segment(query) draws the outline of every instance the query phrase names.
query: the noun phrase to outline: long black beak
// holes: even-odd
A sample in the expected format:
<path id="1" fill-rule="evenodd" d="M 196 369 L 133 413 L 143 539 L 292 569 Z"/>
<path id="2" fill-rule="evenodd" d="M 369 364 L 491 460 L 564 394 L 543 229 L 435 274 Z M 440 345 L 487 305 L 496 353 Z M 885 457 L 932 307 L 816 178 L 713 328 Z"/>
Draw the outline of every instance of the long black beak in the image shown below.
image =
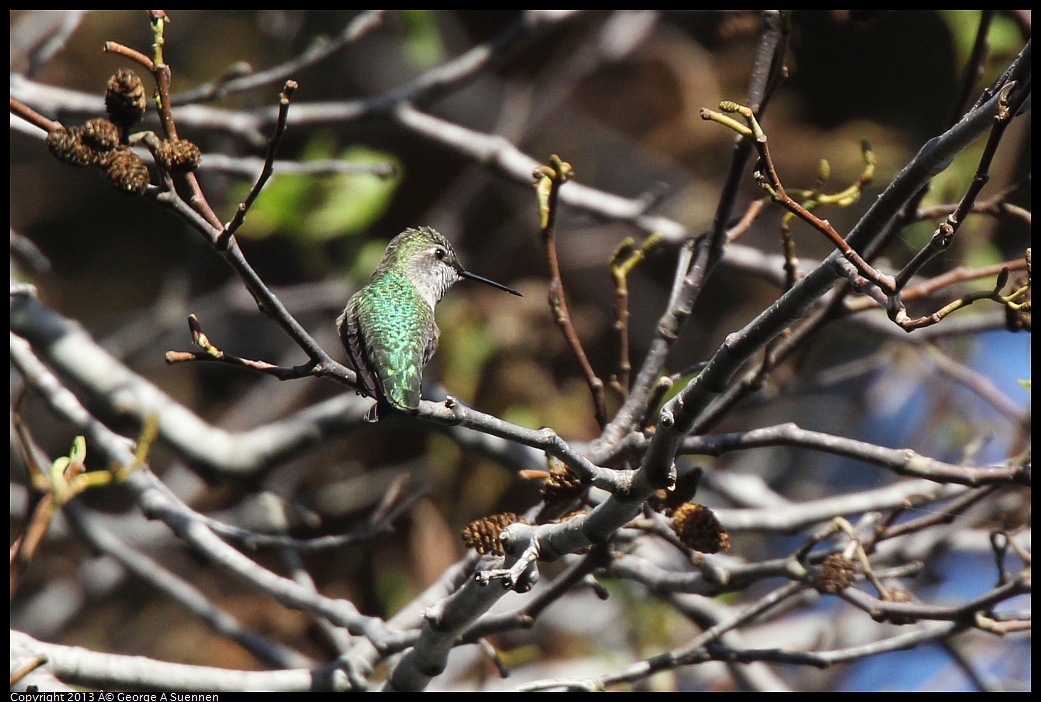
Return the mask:
<path id="1" fill-rule="evenodd" d="M 509 287 L 489 279 L 470 272 L 465 270 L 460 270 L 459 273 L 461 277 L 483 283 L 507 292 L 517 296 L 523 296 L 521 293 Z"/>

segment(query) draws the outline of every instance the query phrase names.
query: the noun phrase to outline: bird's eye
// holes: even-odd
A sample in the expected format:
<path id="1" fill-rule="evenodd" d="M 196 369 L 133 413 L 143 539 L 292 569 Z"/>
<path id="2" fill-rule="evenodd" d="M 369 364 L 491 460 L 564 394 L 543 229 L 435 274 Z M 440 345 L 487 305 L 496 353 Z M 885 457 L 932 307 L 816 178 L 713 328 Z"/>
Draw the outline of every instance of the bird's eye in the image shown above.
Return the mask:
<path id="1" fill-rule="evenodd" d="M 444 260 L 447 255 L 446 249 L 440 248 L 436 248 L 434 252 L 436 257 L 440 260 Z"/>

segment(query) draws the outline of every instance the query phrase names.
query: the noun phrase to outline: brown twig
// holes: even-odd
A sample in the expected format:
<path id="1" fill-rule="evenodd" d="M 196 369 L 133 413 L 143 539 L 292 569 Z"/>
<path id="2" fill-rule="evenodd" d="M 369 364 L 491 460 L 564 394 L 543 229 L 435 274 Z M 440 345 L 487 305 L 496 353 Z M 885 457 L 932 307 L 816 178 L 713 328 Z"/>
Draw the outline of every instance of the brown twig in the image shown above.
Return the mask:
<path id="1" fill-rule="evenodd" d="M 1026 270 L 1027 266 L 1024 257 L 975 268 L 960 266 L 915 285 L 906 287 L 901 294 L 901 299 L 907 301 L 925 297 L 938 290 L 955 284 L 999 275 L 1004 268 L 1012 272 Z M 867 298 L 858 298 L 846 301 L 845 308 L 851 312 L 857 312 L 874 307 L 873 301 Z"/>
<path id="2" fill-rule="evenodd" d="M 150 73 L 153 73 L 155 69 L 155 64 L 148 56 L 136 50 L 116 42 L 110 41 L 106 41 L 102 49 L 106 52 L 122 56 L 139 64 Z"/>
<path id="3" fill-rule="evenodd" d="M 279 113 L 275 131 L 270 140 L 262 171 L 245 199 L 240 203 L 232 220 L 225 225 L 222 232 L 217 238 L 216 245 L 219 250 L 226 249 L 229 239 L 240 228 L 244 221 L 246 213 L 255 200 L 273 172 L 273 164 L 278 147 L 286 131 L 289 105 L 298 86 L 297 81 L 287 80 L 279 99 Z"/>
<path id="4" fill-rule="evenodd" d="M 935 508 L 922 516 L 896 524 L 894 519 L 908 509 L 915 509 L 913 502 L 900 509 L 894 510 L 891 518 L 877 528 L 874 533 L 865 543 L 865 548 L 869 551 L 873 551 L 877 542 L 923 531 L 928 528 L 952 523 L 958 516 L 980 501 L 1003 487 L 999 485 L 988 485 L 969 491 L 955 498 L 940 508 Z"/>
<path id="5" fill-rule="evenodd" d="M 1007 194 L 1021 185 L 1015 184 L 1004 191 L 987 200 L 975 203 L 970 212 L 976 214 L 988 215 L 997 218 L 1006 218 L 1010 222 L 1017 222 L 1028 227 L 1032 224 L 1032 214 L 1029 210 L 1006 201 Z M 929 220 L 946 216 L 957 209 L 957 205 L 945 204 L 919 209 L 914 218 L 918 221 Z"/>
<path id="6" fill-rule="evenodd" d="M 571 320 L 563 289 L 555 242 L 555 223 L 559 188 L 574 175 L 571 166 L 553 154 L 550 159 L 551 166 L 538 166 L 534 172 L 539 202 L 541 229 L 540 233 L 550 271 L 550 280 L 548 296 L 550 306 L 557 324 L 580 365 L 592 395 L 596 420 L 601 428 L 607 424 L 607 415 L 603 381 L 595 374 L 582 347 L 581 342 Z"/>
<path id="7" fill-rule="evenodd" d="M 163 11 L 150 11 L 154 40 L 153 46 L 154 60 L 135 50 L 114 42 L 106 42 L 105 47 L 106 52 L 119 54 L 137 62 L 152 74 L 156 87 L 155 99 L 160 122 L 164 135 L 171 140 L 178 140 L 178 133 L 171 106 L 170 93 L 172 71 L 163 58 L 165 24 L 171 20 Z M 209 204 L 194 173 L 185 173 L 185 180 L 191 192 L 190 202 L 193 209 L 203 216 L 210 225 L 222 229 L 223 225 Z"/>
<path id="8" fill-rule="evenodd" d="M 732 243 L 738 239 L 750 230 L 752 225 L 764 209 L 768 201 L 767 199 L 761 198 L 750 202 L 741 218 L 733 225 L 727 229 L 726 234 L 728 244 Z"/>
<path id="9" fill-rule="evenodd" d="M 849 206 L 858 200 L 865 186 L 873 179 L 875 167 L 875 158 L 869 143 L 863 140 L 861 149 L 865 165 L 857 181 L 840 192 L 828 195 L 822 192 L 830 173 L 830 166 L 827 160 L 822 160 L 819 169 L 818 179 L 813 189 L 801 195 L 803 199 L 802 205 L 809 211 L 821 205 L 830 204 L 841 206 Z M 782 249 L 784 261 L 785 289 L 789 289 L 794 286 L 798 279 L 799 260 L 796 253 L 795 241 L 791 234 L 790 225 L 797 215 L 790 211 L 781 219 L 781 229 Z M 775 367 L 772 360 L 774 349 L 793 333 L 791 329 L 787 329 L 766 345 L 761 363 L 757 372 L 750 380 L 749 386 L 752 390 L 760 388 Z"/>
<path id="10" fill-rule="evenodd" d="M 189 326 L 193 341 L 201 350 L 197 352 L 168 351 L 165 355 L 166 364 L 203 361 L 217 362 L 244 368 L 275 377 L 280 380 L 287 380 L 305 377 L 313 374 L 313 364 L 296 367 L 277 366 L 266 362 L 243 358 L 228 354 L 210 342 L 209 337 L 203 332 L 201 324 L 194 314 L 189 316 Z"/>
<path id="11" fill-rule="evenodd" d="M 931 314 L 912 319 L 908 316 L 900 295 L 901 289 L 926 262 L 949 246 L 962 220 L 971 211 L 976 198 L 989 179 L 989 168 L 1001 138 L 1010 121 L 1018 112 L 1030 94 L 1029 83 L 1017 91 L 1015 82 L 1009 82 L 1001 88 L 999 107 L 990 136 L 973 181 L 958 207 L 937 230 L 929 244 L 917 253 L 897 276 L 886 275 L 874 268 L 842 238 L 827 221 L 815 217 L 806 206 L 794 200 L 785 190 L 773 165 L 765 134 L 749 108 L 729 101 L 722 102 L 719 107 L 723 114 L 705 109 L 700 110 L 702 118 L 722 124 L 753 141 L 760 158 L 760 165 L 755 174 L 757 182 L 776 202 L 823 233 L 855 268 L 856 274 L 850 278 L 854 287 L 872 294 L 878 303 L 884 305 L 891 320 L 907 332 L 935 324 L 953 312 L 980 299 L 992 299 L 1012 308 L 1018 298 L 1026 294 L 1028 286 L 1003 297 L 1000 292 L 1007 279 L 1007 269 L 1001 274 L 993 291 L 968 294 Z M 744 125 L 724 113 L 737 113 L 749 124 Z M 864 288 L 863 283 L 870 283 L 873 288 Z M 873 167 L 873 160 L 868 158 L 868 165 Z"/>
<path id="12" fill-rule="evenodd" d="M 307 354 L 312 360 L 307 364 L 289 369 L 226 355 L 219 358 L 174 352 L 167 354 L 167 362 L 172 363 L 190 360 L 217 360 L 254 369 L 282 379 L 290 379 L 317 374 L 330 374 L 347 382 L 353 382 L 354 373 L 336 362 L 323 350 L 271 292 L 246 260 L 232 236 L 224 234 L 227 229 L 209 205 L 195 174 L 188 172 L 185 177 L 191 191 L 190 201 L 185 202 L 170 184 L 154 196 L 160 204 L 172 209 L 189 222 L 213 244 L 240 276 L 262 312 L 277 321 Z M 155 60 L 151 63 L 156 84 L 158 109 L 161 123 L 168 138 L 177 139 L 177 131 L 171 108 L 170 89 L 171 70 L 163 61 L 164 27 L 169 18 L 157 10 L 152 14 Z M 281 130 L 284 130 L 284 112 L 288 105 L 288 97 L 283 93 L 284 102 L 280 107 Z M 262 178 L 270 175 L 270 155 Z M 296 85 L 287 81 L 286 92 L 291 94 Z M 278 137 L 272 140 L 271 154 L 277 145 Z"/>
<path id="13" fill-rule="evenodd" d="M 13 542 L 9 550 L 10 594 L 13 598 L 22 574 L 31 560 L 38 544 L 49 527 L 54 510 L 53 497 L 48 493 L 40 497 L 37 492 L 47 490 L 47 478 L 35 458 L 31 449 L 31 438 L 18 410 L 24 396 L 23 391 L 14 406 L 12 416 L 12 424 L 18 437 L 17 446 L 27 471 L 27 483 L 33 488 L 29 490 L 30 502 L 22 532 Z"/>
<path id="14" fill-rule="evenodd" d="M 166 357 L 168 364 L 193 360 L 215 360 L 256 370 L 284 380 L 317 374 L 330 374 L 351 383 L 354 377 L 353 372 L 337 363 L 323 350 L 271 292 L 246 260 L 233 238 L 209 204 L 194 173 L 184 175 L 191 192 L 191 198 L 186 203 L 173 187 L 168 174 L 163 173 L 167 185 L 154 195 L 157 202 L 172 209 L 188 221 L 212 243 L 241 277 L 263 313 L 276 320 L 309 356 L 312 361 L 299 367 L 287 368 L 219 353 L 217 358 L 208 351 L 202 354 L 170 352 Z M 154 39 L 154 60 L 120 45 L 108 44 L 105 49 L 131 57 L 151 70 L 156 84 L 156 100 L 162 127 L 168 139 L 177 140 L 177 130 L 171 107 L 170 84 L 172 73 L 163 57 L 165 24 L 171 20 L 163 11 L 151 11 Z M 263 173 L 251 194 L 254 199 L 270 174 L 273 155 L 285 126 L 285 114 L 292 91 L 296 88 L 295 82 L 289 81 L 282 96 L 278 132 L 271 142 Z M 239 215 L 237 227 L 242 223 Z M 248 209 L 251 199 L 245 205 Z"/>
<path id="15" fill-rule="evenodd" d="M 48 132 L 54 131 L 64 126 L 59 122 L 48 119 L 20 101 L 13 96 L 10 96 L 10 112 L 20 117 L 26 121 Z"/>
<path id="16" fill-rule="evenodd" d="M 758 185 L 769 194 L 773 200 L 822 233 L 856 269 L 860 275 L 887 295 L 891 295 L 896 289 L 893 278 L 880 272 L 860 256 L 845 240 L 826 219 L 818 218 L 806 207 L 792 198 L 785 189 L 773 163 L 766 136 L 752 112 L 748 107 L 729 101 L 722 101 L 719 109 L 724 113 L 738 113 L 749 123 L 747 127 L 726 115 L 703 108 L 700 113 L 703 119 L 714 121 L 729 127 L 752 141 L 759 156 L 759 165 L 755 174 Z"/>
<path id="17" fill-rule="evenodd" d="M 1010 122 L 1018 113 L 1031 93 L 1029 79 L 1024 86 L 1018 86 L 1014 80 L 1007 83 L 999 90 L 999 105 L 988 140 L 971 183 L 957 207 L 936 230 L 926 247 L 920 250 L 896 277 L 899 291 L 926 262 L 949 247 L 962 223 L 973 209 L 978 196 L 990 179 L 990 168 L 1002 138 Z M 1002 297 L 999 289 L 1005 286 L 999 273 L 999 282 L 993 293 L 966 296 L 929 315 L 925 315 L 914 319 L 909 318 L 899 296 L 894 299 L 888 310 L 890 318 L 904 329 L 909 331 L 936 323 L 952 312 L 977 300 L 988 297 L 1004 304 L 1010 302 L 1012 297 Z"/>
<path id="18" fill-rule="evenodd" d="M 646 256 L 648 252 L 663 241 L 660 234 L 652 234 L 636 249 L 634 239 L 628 238 L 616 249 L 611 258 L 610 268 L 616 291 L 616 318 L 614 327 L 618 335 L 619 353 L 618 374 L 612 380 L 612 384 L 623 399 L 627 396 L 630 382 L 631 362 L 629 354 L 628 331 L 629 310 L 628 305 L 628 275 Z"/>
<path id="19" fill-rule="evenodd" d="M 898 314 L 894 320 L 905 332 L 928 326 L 934 325 L 954 312 L 970 305 L 977 301 L 988 299 L 1004 305 L 1011 310 L 1017 311 L 1022 307 L 1017 301 L 1029 294 L 1030 286 L 1029 281 L 1022 287 L 1006 295 L 1001 293 L 1009 279 L 1010 273 L 1009 268 L 1004 268 L 999 274 L 993 289 L 973 292 L 962 296 L 930 314 L 924 315 L 913 319 L 906 316 L 906 313 Z M 1029 301 L 1025 305 L 1029 308 Z"/>

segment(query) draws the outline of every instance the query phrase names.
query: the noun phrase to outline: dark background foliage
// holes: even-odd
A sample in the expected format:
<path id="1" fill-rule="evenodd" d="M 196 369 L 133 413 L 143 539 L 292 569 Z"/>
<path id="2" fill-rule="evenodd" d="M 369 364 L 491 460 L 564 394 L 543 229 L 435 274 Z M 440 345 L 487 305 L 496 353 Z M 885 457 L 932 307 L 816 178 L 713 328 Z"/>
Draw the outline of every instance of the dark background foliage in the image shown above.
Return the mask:
<path id="1" fill-rule="evenodd" d="M 521 11 L 388 11 L 378 29 L 288 76 L 299 83 L 279 160 L 355 159 L 393 165 L 395 177 L 275 174 L 237 236 L 247 259 L 324 349 L 343 361 L 332 323 L 351 293 L 368 277 L 389 238 L 407 226 L 432 225 L 450 237 L 470 270 L 524 291 L 523 300 L 461 282 L 437 309 L 443 341 L 428 375 L 427 397 L 451 394 L 471 406 L 528 428 L 550 427 L 571 443 L 598 436 L 587 386 L 546 305 L 547 270 L 533 189 L 493 154 L 485 160 L 444 134 L 424 133 L 376 111 L 364 119 L 293 119 L 310 107 L 391 93 L 481 43 L 496 40 L 523 18 Z M 422 103 L 421 110 L 481 135 L 497 135 L 540 163 L 556 153 L 573 165 L 579 183 L 647 206 L 693 236 L 710 228 L 732 152 L 734 132 L 700 118 L 698 110 L 745 97 L 761 27 L 757 13 L 675 11 L 639 13 L 587 12 L 537 32 L 467 80 Z M 195 230 L 150 199 L 121 196 L 97 172 L 70 168 L 51 157 L 39 132 L 11 122 L 11 230 L 37 247 L 48 267 L 35 266 L 13 248 L 12 280 L 30 280 L 46 305 L 81 324 L 111 354 L 209 423 L 229 431 L 249 431 L 345 391 L 326 379 L 285 382 L 224 364 L 164 364 L 165 351 L 191 349 L 186 315 L 197 314 L 215 343 L 232 354 L 289 366 L 304 361 L 301 352 L 253 303 L 236 275 Z M 395 534 L 353 548 L 303 555 L 302 565 L 323 595 L 351 599 L 364 614 L 389 617 L 466 553 L 458 532 L 472 520 L 500 511 L 527 512 L 540 500 L 537 482 L 421 421 L 392 421 L 349 430 L 243 481 L 194 465 L 160 441 L 149 457 L 149 466 L 198 511 L 248 525 L 250 500 L 262 492 L 283 500 L 292 534 L 306 538 L 363 528 L 397 476 L 426 493 L 394 522 Z M 952 123 L 979 11 L 808 12 L 794 12 L 787 76 L 762 119 L 782 181 L 789 188 L 811 188 L 827 158 L 831 193 L 857 180 L 863 168 L 860 141 L 871 142 L 878 169 L 859 202 L 820 213 L 845 235 L 922 145 Z M 1029 333 L 1012 334 L 999 323 L 935 340 L 942 353 L 972 369 L 1019 413 L 1011 418 L 937 371 L 924 347 L 875 312 L 828 325 L 713 430 L 721 433 L 783 423 L 957 462 L 997 463 L 1029 447 L 1029 394 L 1016 380 L 1030 378 Z M 12 598 L 12 627 L 49 641 L 192 664 L 259 670 L 263 662 L 87 549 L 58 521 Z M 505 633 L 495 642 L 525 679 L 584 677 L 678 646 L 698 629 L 698 620 L 620 579 L 606 604 L 580 594 L 530 631 Z M 149 53 L 152 31 L 142 11 L 11 12 L 12 52 L 12 91 L 48 118 L 73 124 L 100 113 L 105 81 L 127 60 L 101 51 L 109 40 Z M 172 11 L 165 46 L 175 100 L 245 61 L 256 74 L 291 61 L 349 24 L 355 11 Z M 970 689 L 980 685 L 1030 689 L 1029 639 L 978 635 L 826 669 L 777 665 L 775 673 L 792 689 Z M 575 325 L 594 370 L 604 379 L 619 371 L 610 255 L 628 235 L 640 242 L 651 233 L 602 209 L 563 205 L 556 224 L 561 275 Z M 230 219 L 259 168 L 240 174 L 212 156 L 264 158 L 281 80 L 200 104 L 259 119 L 260 132 L 179 106 L 179 128 L 204 152 L 199 181 L 221 219 Z M 322 662 L 337 654 L 311 615 L 279 605 L 218 571 L 149 524 L 137 545 L 256 631 Z M 736 475 L 752 475 L 789 501 L 878 488 L 900 479 L 883 469 L 801 447 L 779 447 L 687 461 Z M 669 355 L 668 373 L 708 360 L 727 335 L 742 328 L 781 294 L 776 276 L 729 258 L 710 279 Z M 1029 527 L 1029 497 L 1010 488 L 1000 506 L 956 525 L 971 546 L 944 544 L 919 581 L 918 597 L 969 599 L 993 583 L 991 554 L 975 545 L 988 529 Z M 630 275 L 629 340 L 634 370 L 643 362 L 668 298 L 682 236 L 669 234 Z M 1020 258 L 1030 237 L 1027 217 L 972 217 L 951 247 L 927 266 L 923 275 Z M 1004 141 L 983 198 L 1005 191 L 1007 204 L 1030 210 L 1030 135 L 1028 118 L 1017 120 Z M 840 605 L 824 597 L 817 605 L 762 620 L 757 645 L 803 649 Z M 47 457 L 66 455 L 77 431 L 30 398 L 17 413 Z M 805 540 L 808 529 L 734 532 L 732 553 L 750 562 L 786 556 Z M 969 105 L 1023 47 L 1022 17 L 999 15 L 993 25 L 989 58 Z M 982 139 L 934 180 L 921 207 L 958 202 L 977 165 Z M 680 669 L 661 687 L 730 689 L 756 686 L 714 665 Z M 929 239 L 939 219 L 908 225 L 883 254 L 883 269 L 896 271 Z M 739 242 L 750 250 L 779 255 L 782 209 L 769 205 Z M 132 520 L 131 498 L 117 489 L 87 493 L 80 501 L 117 523 Z M 445 686 L 501 685 L 477 656 L 453 667 Z M 792 228 L 799 258 L 809 266 L 833 250 L 819 234 L 798 221 Z M 12 534 L 18 533 L 25 508 L 22 453 L 12 439 Z M 49 61 L 31 63 L 62 21 L 79 20 Z M 751 507 L 755 500 L 721 490 L 698 493 L 715 507 Z M 763 193 L 747 173 L 741 182 L 737 214 Z M 132 438 L 140 429 L 101 405 L 97 415 Z M 280 573 L 288 568 L 278 555 L 261 551 L 256 560 Z M 940 294 L 912 312 L 924 315 L 952 297 Z M 752 601 L 771 586 L 760 583 L 735 597 Z M 88 447 L 88 468 L 107 467 Z M 158 129 L 152 104 L 145 127 Z M 45 95 L 42 85 L 75 92 Z"/>

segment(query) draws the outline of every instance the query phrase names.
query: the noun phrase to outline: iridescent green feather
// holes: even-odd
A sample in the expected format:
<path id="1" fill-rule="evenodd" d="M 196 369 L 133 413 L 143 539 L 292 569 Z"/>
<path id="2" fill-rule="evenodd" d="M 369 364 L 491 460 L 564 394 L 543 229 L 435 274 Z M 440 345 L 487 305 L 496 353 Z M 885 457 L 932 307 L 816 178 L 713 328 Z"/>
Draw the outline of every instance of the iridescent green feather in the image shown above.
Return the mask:
<path id="1" fill-rule="evenodd" d="M 414 410 L 420 405 L 422 372 L 436 348 L 438 332 L 434 319 L 434 312 L 418 293 L 408 278 L 399 274 L 389 272 L 375 278 L 352 299 L 357 326 L 367 331 L 358 345 L 369 377 L 376 381 L 376 393 L 397 409 Z"/>

